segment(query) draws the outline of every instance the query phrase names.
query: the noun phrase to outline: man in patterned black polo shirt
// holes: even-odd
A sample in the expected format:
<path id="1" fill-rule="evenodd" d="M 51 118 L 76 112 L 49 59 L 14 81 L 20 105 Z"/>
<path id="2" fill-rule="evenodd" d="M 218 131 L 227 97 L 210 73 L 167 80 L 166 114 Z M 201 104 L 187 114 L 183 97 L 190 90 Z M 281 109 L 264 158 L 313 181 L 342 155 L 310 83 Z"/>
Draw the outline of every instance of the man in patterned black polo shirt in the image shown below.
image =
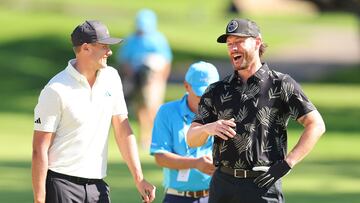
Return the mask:
<path id="1" fill-rule="evenodd" d="M 215 136 L 213 148 L 213 162 L 218 167 L 211 180 L 209 203 L 249 203 L 272 202 L 284 202 L 281 186 L 281 178 L 285 175 L 300 161 L 309 153 L 325 130 L 323 119 L 312 103 L 306 97 L 299 84 L 289 76 L 269 69 L 266 63 L 262 63 L 260 58 L 264 52 L 266 47 L 262 40 L 259 28 L 254 22 L 247 19 L 233 19 L 227 24 L 226 33 L 217 38 L 217 42 L 227 44 L 228 51 L 234 70 L 233 74 L 226 76 L 223 80 L 210 85 L 202 97 L 199 106 L 199 110 L 187 134 L 187 141 L 190 147 L 202 146 L 210 136 Z M 287 126 L 289 118 L 297 120 L 304 128 L 299 140 L 293 149 L 287 154 Z"/>

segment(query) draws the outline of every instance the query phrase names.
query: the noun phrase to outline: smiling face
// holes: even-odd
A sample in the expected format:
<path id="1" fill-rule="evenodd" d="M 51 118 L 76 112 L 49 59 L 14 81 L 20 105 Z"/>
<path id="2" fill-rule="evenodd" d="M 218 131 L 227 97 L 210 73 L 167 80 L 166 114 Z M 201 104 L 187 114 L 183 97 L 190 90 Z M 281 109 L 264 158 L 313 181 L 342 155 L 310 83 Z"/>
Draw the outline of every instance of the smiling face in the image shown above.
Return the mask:
<path id="1" fill-rule="evenodd" d="M 102 68 L 107 67 L 107 58 L 112 55 L 112 52 L 109 45 L 105 44 L 97 43 L 92 43 L 91 46 L 91 50 L 90 54 L 92 59 L 94 63 L 98 68 Z"/>
<path id="2" fill-rule="evenodd" d="M 246 37 L 232 36 L 228 36 L 226 41 L 228 49 L 228 53 L 234 69 L 238 71 L 243 70 L 249 69 L 251 65 L 255 63 L 259 56 L 258 53 L 259 46 L 261 40 L 260 38 Z"/>

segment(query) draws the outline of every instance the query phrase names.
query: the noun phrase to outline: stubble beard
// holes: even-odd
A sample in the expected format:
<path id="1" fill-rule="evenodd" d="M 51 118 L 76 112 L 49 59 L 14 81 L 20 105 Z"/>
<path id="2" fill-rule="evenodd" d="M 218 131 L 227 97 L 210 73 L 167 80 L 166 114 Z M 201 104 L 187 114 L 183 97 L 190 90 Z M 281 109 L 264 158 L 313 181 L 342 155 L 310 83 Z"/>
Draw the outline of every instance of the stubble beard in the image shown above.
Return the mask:
<path id="1" fill-rule="evenodd" d="M 244 54 L 243 59 L 240 60 L 242 60 L 240 64 L 238 66 L 235 62 L 233 65 L 234 69 L 237 71 L 245 70 L 249 68 L 250 66 L 250 62 L 248 62 L 252 60 L 249 60 L 249 58 L 247 54 Z"/>

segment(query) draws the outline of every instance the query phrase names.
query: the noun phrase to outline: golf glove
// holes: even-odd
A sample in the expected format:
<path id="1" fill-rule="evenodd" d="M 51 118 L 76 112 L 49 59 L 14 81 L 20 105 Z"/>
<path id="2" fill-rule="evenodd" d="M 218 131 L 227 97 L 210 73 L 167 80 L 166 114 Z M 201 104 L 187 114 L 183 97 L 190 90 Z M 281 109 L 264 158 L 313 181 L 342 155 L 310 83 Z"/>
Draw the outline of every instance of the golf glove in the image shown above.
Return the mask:
<path id="1" fill-rule="evenodd" d="M 290 172 L 291 168 L 285 160 L 282 160 L 274 164 L 270 167 L 268 171 L 262 174 L 255 179 L 254 182 L 259 188 L 264 188 L 269 189 L 276 181 Z"/>

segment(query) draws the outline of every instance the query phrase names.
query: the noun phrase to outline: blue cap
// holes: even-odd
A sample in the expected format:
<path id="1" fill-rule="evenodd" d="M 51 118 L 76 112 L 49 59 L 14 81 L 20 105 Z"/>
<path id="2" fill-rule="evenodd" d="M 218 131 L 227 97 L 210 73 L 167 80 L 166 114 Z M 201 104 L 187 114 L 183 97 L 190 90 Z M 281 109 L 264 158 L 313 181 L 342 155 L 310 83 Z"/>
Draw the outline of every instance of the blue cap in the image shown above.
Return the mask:
<path id="1" fill-rule="evenodd" d="M 218 81 L 219 80 L 219 76 L 218 72 L 216 68 L 213 64 L 201 61 L 190 65 L 190 66 L 185 76 L 185 81 L 189 83 L 191 85 L 192 89 L 197 96 L 202 96 L 208 86 L 213 83 Z"/>
<path id="2" fill-rule="evenodd" d="M 136 20 L 136 29 L 145 33 L 149 33 L 153 32 L 157 30 L 157 18 L 156 13 L 149 9 L 142 9 L 137 13 Z"/>

